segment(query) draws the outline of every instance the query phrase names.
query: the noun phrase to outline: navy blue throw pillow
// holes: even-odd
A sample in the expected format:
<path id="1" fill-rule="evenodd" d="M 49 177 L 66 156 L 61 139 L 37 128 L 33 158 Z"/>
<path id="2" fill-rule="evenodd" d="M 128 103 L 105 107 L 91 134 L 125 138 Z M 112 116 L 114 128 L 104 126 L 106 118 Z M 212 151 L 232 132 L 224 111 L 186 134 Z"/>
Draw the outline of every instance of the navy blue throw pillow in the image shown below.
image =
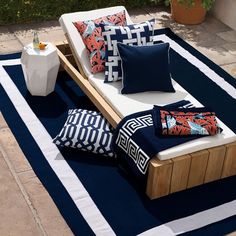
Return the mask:
<path id="1" fill-rule="evenodd" d="M 63 147 L 65 146 L 79 149 L 84 151 L 88 151 L 104 155 L 104 156 L 115 157 L 115 155 L 111 148 L 111 143 L 113 135 L 112 130 L 113 129 L 106 119 L 99 113 L 95 111 L 90 111 L 82 109 L 72 109 L 74 110 L 69 110 L 67 119 L 63 127 L 58 135 L 54 138 L 53 142 L 57 145 Z"/>
<path id="2" fill-rule="evenodd" d="M 169 43 L 163 43 L 154 45 L 146 46 L 131 46 L 120 43 L 117 44 L 118 49 L 122 62 L 123 86 L 121 93 L 124 94 L 135 93 L 149 91 L 175 92 L 171 80 L 170 72 L 169 67 Z"/>

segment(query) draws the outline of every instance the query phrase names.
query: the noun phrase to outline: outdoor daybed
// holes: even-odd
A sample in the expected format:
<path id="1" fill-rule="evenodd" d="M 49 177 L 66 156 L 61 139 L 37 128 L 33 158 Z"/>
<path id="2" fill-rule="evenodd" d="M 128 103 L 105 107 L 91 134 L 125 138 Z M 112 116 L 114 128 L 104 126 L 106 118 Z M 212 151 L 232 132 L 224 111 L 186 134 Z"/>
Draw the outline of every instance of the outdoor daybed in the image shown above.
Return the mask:
<path id="1" fill-rule="evenodd" d="M 154 104 L 163 105 L 185 99 L 190 101 L 197 107 L 202 105 L 182 87 L 176 82 L 172 80 L 176 93 L 152 92 L 147 92 L 124 95 L 120 94 L 121 82 L 104 83 L 104 73 L 91 74 L 90 70 L 90 66 L 85 46 L 80 35 L 72 22 L 84 20 L 93 19 L 125 10 L 128 24 L 133 23 L 124 7 L 113 7 L 111 8 L 101 9 L 92 11 L 72 13 L 62 15 L 60 19 L 60 23 L 67 38 L 70 48 L 68 48 L 68 44 L 62 43 L 57 45 L 59 58 L 62 66 L 78 84 L 85 93 L 92 101 L 111 124 L 114 128 L 118 124 L 123 117 L 136 112 L 151 109 Z M 213 137 L 206 137 L 194 140 L 160 152 L 149 162 L 148 177 L 146 191 L 147 195 L 152 199 L 163 196 L 182 190 L 236 174 L 236 135 L 224 124 L 219 119 L 219 124 L 223 128 L 223 132 Z M 175 47 L 177 51 L 182 49 L 177 46 L 167 38 L 165 36 L 159 35 L 156 40 L 169 41 L 171 47 Z M 188 61 L 194 60 L 191 55 L 185 54 Z M 79 71 L 75 68 L 77 64 Z"/>

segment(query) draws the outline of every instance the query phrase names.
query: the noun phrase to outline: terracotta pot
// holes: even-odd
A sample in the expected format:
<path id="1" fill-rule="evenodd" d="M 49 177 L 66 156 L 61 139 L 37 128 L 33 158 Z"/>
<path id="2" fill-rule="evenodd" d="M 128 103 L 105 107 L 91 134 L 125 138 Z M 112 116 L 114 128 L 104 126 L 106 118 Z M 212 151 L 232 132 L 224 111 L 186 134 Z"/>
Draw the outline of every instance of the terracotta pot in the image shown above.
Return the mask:
<path id="1" fill-rule="evenodd" d="M 177 22 L 183 24 L 190 24 L 188 25 L 198 24 L 204 21 L 206 13 L 206 11 L 201 5 L 201 0 L 195 0 L 195 4 L 192 8 L 192 6 L 186 6 L 185 4 L 181 4 L 176 0 L 172 0 L 171 3 L 171 14 L 173 19 Z"/>

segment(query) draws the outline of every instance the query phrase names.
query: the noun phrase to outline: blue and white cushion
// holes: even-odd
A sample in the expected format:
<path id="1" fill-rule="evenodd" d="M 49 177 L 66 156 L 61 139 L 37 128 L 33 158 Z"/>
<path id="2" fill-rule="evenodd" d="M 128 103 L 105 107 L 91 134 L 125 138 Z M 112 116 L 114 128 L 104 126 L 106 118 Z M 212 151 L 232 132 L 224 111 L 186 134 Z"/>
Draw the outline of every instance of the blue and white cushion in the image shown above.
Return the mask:
<path id="1" fill-rule="evenodd" d="M 115 155 L 111 149 L 111 143 L 113 135 L 111 126 L 105 118 L 99 113 L 95 111 L 90 111 L 82 109 L 73 109 L 68 111 L 68 116 L 66 121 L 62 129 L 59 134 L 55 137 L 53 141 L 56 145 L 60 146 L 64 146 L 68 147 L 77 148 L 84 151 L 88 151 L 104 155 L 104 156 L 115 157 Z"/>
<path id="2" fill-rule="evenodd" d="M 104 38 L 105 42 L 106 51 L 105 74 L 105 82 L 111 82 L 116 81 L 122 79 L 121 60 L 117 48 L 117 42 L 129 45 L 149 45 L 153 44 L 153 35 L 154 29 L 155 19 L 148 21 L 139 24 L 135 24 L 122 27 L 123 26 L 101 25 L 102 29 L 102 34 Z"/>

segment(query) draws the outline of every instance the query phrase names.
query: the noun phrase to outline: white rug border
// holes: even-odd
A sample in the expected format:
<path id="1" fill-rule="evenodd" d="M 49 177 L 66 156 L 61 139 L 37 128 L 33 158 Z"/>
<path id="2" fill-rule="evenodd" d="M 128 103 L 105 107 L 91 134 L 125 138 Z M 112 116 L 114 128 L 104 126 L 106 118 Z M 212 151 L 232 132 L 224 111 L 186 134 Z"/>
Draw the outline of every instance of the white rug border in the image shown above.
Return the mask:
<path id="1" fill-rule="evenodd" d="M 20 64 L 20 59 L 0 60 L 0 82 L 8 95 L 10 99 L 38 145 L 50 165 L 67 191 L 85 219 L 95 234 L 105 236 L 116 235 L 93 201 L 89 194 L 73 171 L 67 163 L 56 146 L 52 142 L 52 138 L 33 112 L 20 93 L 13 82 L 4 69 L 3 66 Z M 160 225 L 138 234 L 140 236 L 152 236 L 156 235 L 171 236 L 184 233 L 201 228 L 207 225 L 218 222 L 229 217 L 236 215 L 236 200 L 232 201 L 207 210 Z M 236 99 L 236 94 L 232 94 L 236 89 L 233 87 L 221 77 L 213 71 L 208 74 L 205 73 L 205 69 L 211 70 L 211 69 L 191 54 L 165 35 L 161 35 L 158 40 L 168 41 L 175 50 L 183 57 L 182 53 L 186 54 L 186 59 L 190 61 L 193 65 L 199 64 L 200 68 L 199 69 L 218 85 L 223 82 L 223 88 L 229 95 Z M 215 79 L 210 78 L 212 75 Z"/>

